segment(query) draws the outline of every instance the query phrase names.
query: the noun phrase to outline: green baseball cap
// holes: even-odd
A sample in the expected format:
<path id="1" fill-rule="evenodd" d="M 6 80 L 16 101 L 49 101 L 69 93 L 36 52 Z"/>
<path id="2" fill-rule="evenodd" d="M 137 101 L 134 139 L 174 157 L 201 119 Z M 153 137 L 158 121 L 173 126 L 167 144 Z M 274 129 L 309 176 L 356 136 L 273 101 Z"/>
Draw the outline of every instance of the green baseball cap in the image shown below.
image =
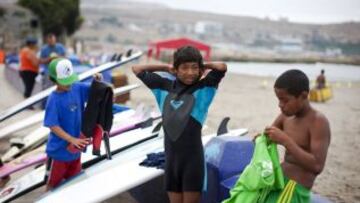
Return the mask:
<path id="1" fill-rule="evenodd" d="M 62 58 L 56 58 L 51 61 L 49 65 L 49 75 L 54 79 L 55 79 L 58 84 L 66 86 L 70 85 L 75 82 L 78 81 L 78 76 L 73 70 L 72 63 L 68 59 Z"/>

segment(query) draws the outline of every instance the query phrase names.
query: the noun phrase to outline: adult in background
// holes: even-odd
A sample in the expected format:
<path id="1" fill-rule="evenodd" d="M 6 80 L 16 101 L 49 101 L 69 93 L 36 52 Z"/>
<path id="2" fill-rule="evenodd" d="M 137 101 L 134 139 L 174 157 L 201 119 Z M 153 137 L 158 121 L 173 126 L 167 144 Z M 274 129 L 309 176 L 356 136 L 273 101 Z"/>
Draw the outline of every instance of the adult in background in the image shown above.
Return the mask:
<path id="1" fill-rule="evenodd" d="M 39 60 L 36 55 L 37 49 L 37 42 L 36 38 L 35 38 L 30 37 L 26 39 L 26 45 L 20 51 L 19 55 L 20 63 L 19 74 L 25 86 L 23 95 L 25 99 L 26 98 L 30 97 L 32 93 L 35 82 L 35 79 L 38 74 L 39 68 Z"/>
<path id="2" fill-rule="evenodd" d="M 325 72 L 322 68 L 321 73 L 317 78 L 316 81 L 316 87 L 317 89 L 321 89 L 325 88 L 326 84 L 326 79 L 324 73 L 325 75 Z"/>
<path id="3" fill-rule="evenodd" d="M 1 47 L 0 49 L 0 64 L 4 64 L 5 62 L 5 52 Z"/>
<path id="4" fill-rule="evenodd" d="M 42 48 L 40 54 L 41 71 L 44 77 L 43 78 L 43 83 L 42 88 L 45 89 L 53 85 L 53 83 L 49 80 L 48 73 L 48 66 L 52 59 L 59 57 L 65 57 L 66 50 L 64 46 L 61 43 L 57 42 L 56 34 L 50 33 L 46 35 L 46 42 L 47 42 Z"/>
<path id="5" fill-rule="evenodd" d="M 52 86 L 54 84 L 50 81 L 49 77 L 49 73 L 48 68 L 49 70 L 49 64 L 52 60 L 53 59 L 60 57 L 65 57 L 66 50 L 64 46 L 61 43 L 57 42 L 56 34 L 50 33 L 46 35 L 46 42 L 47 42 L 42 48 L 40 54 L 40 61 L 41 65 L 40 67 L 40 71 L 43 77 L 42 78 L 42 88 L 43 90 L 48 88 Z M 46 99 L 45 99 L 42 104 L 42 108 L 45 108 L 46 103 Z"/>

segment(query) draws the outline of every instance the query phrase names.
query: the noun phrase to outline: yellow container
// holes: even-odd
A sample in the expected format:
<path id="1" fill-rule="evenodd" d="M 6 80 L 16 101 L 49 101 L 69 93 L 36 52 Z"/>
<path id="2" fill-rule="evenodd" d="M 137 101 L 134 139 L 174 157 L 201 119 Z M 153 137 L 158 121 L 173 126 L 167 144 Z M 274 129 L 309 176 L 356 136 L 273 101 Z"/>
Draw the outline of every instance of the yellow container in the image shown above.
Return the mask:
<path id="1" fill-rule="evenodd" d="M 315 102 L 324 102 L 332 98 L 332 91 L 331 87 L 327 87 L 329 86 L 326 87 L 322 89 L 311 89 L 310 92 L 309 96 L 309 100 Z"/>

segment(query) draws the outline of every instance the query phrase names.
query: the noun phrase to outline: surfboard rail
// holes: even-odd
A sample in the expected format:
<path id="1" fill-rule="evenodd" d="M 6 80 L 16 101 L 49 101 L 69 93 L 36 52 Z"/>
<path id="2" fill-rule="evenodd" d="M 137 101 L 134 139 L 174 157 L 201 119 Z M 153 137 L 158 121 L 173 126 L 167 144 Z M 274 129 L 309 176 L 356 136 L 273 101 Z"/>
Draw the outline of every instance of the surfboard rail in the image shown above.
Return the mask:
<path id="1" fill-rule="evenodd" d="M 0 122 L 1 122 L 24 110 L 28 107 L 41 101 L 48 97 L 52 91 L 54 91 L 56 87 L 52 86 L 47 89 L 32 96 L 0 113 Z M 79 80 L 81 81 L 91 77 L 92 76 L 97 73 L 100 73 L 107 70 L 110 70 L 117 67 L 135 60 L 141 57 L 143 53 L 141 52 L 137 52 L 130 55 L 132 56 L 126 57 L 122 57 L 120 61 L 112 61 L 91 69 L 79 75 Z"/>

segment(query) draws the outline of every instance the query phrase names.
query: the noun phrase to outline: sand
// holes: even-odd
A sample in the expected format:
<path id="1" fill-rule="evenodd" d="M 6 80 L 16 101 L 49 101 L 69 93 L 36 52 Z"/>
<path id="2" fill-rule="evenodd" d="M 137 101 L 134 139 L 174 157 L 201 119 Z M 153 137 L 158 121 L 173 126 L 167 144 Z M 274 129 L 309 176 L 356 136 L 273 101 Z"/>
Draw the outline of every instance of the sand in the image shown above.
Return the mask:
<path id="1" fill-rule="evenodd" d="M 330 146 L 324 171 L 317 178 L 314 186 L 313 191 L 327 197 L 335 202 L 360 202 L 360 177 L 358 173 L 360 170 L 360 165 L 359 158 L 356 158 L 360 152 L 360 82 L 358 83 L 352 83 L 351 87 L 345 84 L 333 87 L 334 98 L 325 103 L 312 103 L 313 107 L 324 113 L 329 120 L 332 134 Z M 269 78 L 232 74 L 228 73 L 220 85 L 219 90 L 209 110 L 208 118 L 206 122 L 207 128 L 203 131 L 206 133 L 214 132 L 222 118 L 228 116 L 232 119 L 229 124 L 229 128 L 248 128 L 251 135 L 263 130 L 265 126 L 270 125 L 275 117 L 279 114 L 279 110 L 277 106 L 277 101 L 272 88 L 274 78 Z M 0 102 L 0 111 L 4 110 L 22 99 L 21 94 L 16 90 L 9 86 L 5 80 L 2 68 L 0 67 L 0 95 L 2 99 Z M 144 102 L 156 106 L 155 101 L 150 91 L 144 87 L 132 92 L 130 105 L 134 106 L 138 103 Z M 37 190 L 13 202 L 29 202 L 34 200 L 42 194 L 43 188 Z M 136 202 L 126 193 L 114 197 L 103 202 Z M 0 127 L 15 121 L 21 117 L 32 114 L 35 111 L 27 111 L 7 121 L 0 123 Z M 2 140 L 0 146 L 0 153 L 4 152 L 8 146 L 6 140 Z M 139 83 L 141 82 L 130 73 L 129 78 L 130 83 Z"/>

